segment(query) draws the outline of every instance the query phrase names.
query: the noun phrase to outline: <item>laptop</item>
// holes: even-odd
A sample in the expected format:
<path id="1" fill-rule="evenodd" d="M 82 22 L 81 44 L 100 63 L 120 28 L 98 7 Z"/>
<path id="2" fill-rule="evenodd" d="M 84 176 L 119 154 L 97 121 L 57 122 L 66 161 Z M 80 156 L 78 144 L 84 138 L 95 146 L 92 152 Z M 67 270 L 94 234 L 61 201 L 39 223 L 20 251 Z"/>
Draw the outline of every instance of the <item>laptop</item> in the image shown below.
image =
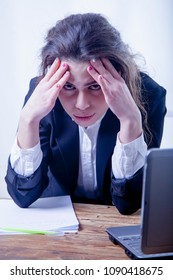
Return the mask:
<path id="1" fill-rule="evenodd" d="M 173 259 L 173 149 L 162 149 L 156 148 L 149 150 L 145 161 L 143 179 L 142 208 L 141 206 L 141 225 L 126 226 L 118 227 L 110 227 L 106 229 L 110 239 L 113 243 L 118 244 L 124 248 L 126 254 L 132 259 Z"/>

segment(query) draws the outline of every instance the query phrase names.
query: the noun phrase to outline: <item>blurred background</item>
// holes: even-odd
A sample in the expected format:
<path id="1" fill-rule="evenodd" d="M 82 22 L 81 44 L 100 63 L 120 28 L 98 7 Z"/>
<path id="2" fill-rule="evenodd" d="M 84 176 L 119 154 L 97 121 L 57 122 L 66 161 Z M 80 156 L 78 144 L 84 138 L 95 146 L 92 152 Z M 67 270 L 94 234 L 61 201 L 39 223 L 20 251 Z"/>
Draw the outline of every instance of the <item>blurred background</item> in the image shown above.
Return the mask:
<path id="1" fill-rule="evenodd" d="M 162 146 L 163 148 L 173 147 L 173 73 L 172 69 L 173 59 L 173 30 L 172 26 L 173 4 L 173 0 L 68 0 L 10 0 L 0 0 L 0 61 L 1 65 L 0 70 L 0 92 L 1 102 L 0 117 L 1 125 L 0 148 L 0 198 L 8 197 L 4 178 L 6 171 L 7 161 L 16 132 L 20 111 L 23 104 L 24 98 L 28 90 L 28 86 L 30 79 L 38 74 L 40 62 L 40 50 L 44 43 L 44 39 L 48 30 L 59 20 L 72 13 L 77 13 L 94 12 L 103 14 L 120 32 L 124 41 L 128 44 L 134 52 L 144 56 L 146 62 L 145 66 L 142 60 L 138 62 L 145 71 L 161 85 L 167 89 L 167 107 L 168 111 L 166 116 Z"/>

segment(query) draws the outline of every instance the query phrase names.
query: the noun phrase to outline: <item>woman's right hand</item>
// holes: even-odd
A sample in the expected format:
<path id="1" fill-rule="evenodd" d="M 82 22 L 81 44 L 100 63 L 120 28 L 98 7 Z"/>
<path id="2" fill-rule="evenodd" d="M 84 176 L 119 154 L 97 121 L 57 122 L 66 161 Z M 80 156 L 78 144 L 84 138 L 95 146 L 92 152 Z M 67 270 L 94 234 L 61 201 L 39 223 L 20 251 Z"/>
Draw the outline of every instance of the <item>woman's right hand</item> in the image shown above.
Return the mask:
<path id="1" fill-rule="evenodd" d="M 40 120 L 48 114 L 53 108 L 55 104 L 57 98 L 62 88 L 69 78 L 70 74 L 68 70 L 68 65 L 65 63 L 61 63 L 60 59 L 56 59 L 53 63 L 45 76 L 39 83 L 35 89 L 32 95 L 28 101 L 23 109 L 28 116 L 32 121 L 35 121 L 40 122 Z"/>
<path id="2" fill-rule="evenodd" d="M 59 59 L 55 59 L 55 60 L 46 74 L 39 83 L 36 87 L 34 91 L 29 99 L 23 108 L 21 112 L 19 123 L 17 138 L 18 138 L 18 145 L 24 149 L 31 148 L 36 145 L 39 141 L 39 126 L 40 120 L 48 114 L 53 108 L 61 90 L 64 85 L 70 77 L 70 73 L 68 68 L 68 64 L 62 63 Z"/>

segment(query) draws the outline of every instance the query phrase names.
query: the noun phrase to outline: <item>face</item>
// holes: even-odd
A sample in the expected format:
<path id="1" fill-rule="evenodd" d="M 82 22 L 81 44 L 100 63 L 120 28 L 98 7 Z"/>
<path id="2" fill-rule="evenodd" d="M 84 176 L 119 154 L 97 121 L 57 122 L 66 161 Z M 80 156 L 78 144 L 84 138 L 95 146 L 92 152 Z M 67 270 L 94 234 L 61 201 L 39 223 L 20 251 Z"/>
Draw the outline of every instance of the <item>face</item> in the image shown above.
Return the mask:
<path id="1" fill-rule="evenodd" d="M 63 107 L 70 117 L 79 125 L 85 127 L 89 126 L 93 124 L 102 117 L 105 112 L 107 111 L 108 107 L 105 101 L 105 99 L 100 86 L 97 83 L 90 75 L 87 71 L 87 68 L 90 64 L 86 62 L 78 62 L 69 60 L 67 61 L 62 61 L 62 63 L 67 63 L 71 74 L 69 79 L 60 92 L 59 99 Z"/>

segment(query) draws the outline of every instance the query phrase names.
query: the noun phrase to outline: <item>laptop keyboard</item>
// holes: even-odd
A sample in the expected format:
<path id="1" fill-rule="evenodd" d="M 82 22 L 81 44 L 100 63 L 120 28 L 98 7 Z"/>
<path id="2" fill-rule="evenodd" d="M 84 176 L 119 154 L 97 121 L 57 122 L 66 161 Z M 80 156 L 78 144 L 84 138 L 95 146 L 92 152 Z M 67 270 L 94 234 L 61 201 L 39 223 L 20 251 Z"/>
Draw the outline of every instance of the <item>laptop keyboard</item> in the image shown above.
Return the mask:
<path id="1" fill-rule="evenodd" d="M 132 235 L 128 236 L 122 236 L 118 238 L 122 240 L 123 240 L 124 245 L 125 243 L 136 251 L 136 253 L 141 254 L 143 254 L 140 248 L 141 246 L 141 236 L 139 235 Z"/>

